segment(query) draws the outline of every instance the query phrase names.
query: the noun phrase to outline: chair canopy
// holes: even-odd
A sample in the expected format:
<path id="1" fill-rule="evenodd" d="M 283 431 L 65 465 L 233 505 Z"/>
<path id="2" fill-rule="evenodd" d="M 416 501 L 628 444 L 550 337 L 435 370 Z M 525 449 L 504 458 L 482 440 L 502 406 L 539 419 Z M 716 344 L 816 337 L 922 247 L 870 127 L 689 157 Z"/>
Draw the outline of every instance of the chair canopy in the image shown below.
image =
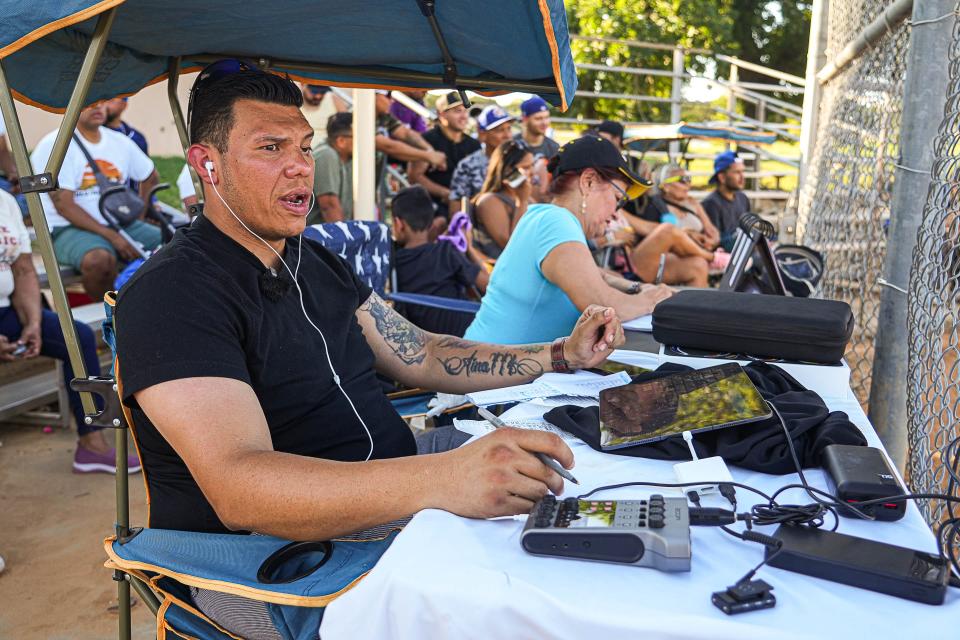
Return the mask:
<path id="1" fill-rule="evenodd" d="M 694 138 L 727 140 L 752 144 L 769 144 L 776 141 L 777 136 L 771 133 L 748 131 L 736 128 L 702 124 L 688 124 L 684 122 L 670 124 L 653 124 L 627 127 L 624 138 L 624 146 L 633 151 L 642 152 L 652 150 L 663 142 Z"/>
<path id="2" fill-rule="evenodd" d="M 98 15 L 116 6 L 117 13 L 88 96 L 87 103 L 135 92 L 166 77 L 170 58 L 179 58 L 179 73 L 198 70 L 214 57 L 246 57 L 301 81 L 342 86 L 434 89 L 452 85 L 484 93 L 523 91 L 535 93 L 564 110 L 575 95 L 576 83 L 563 0 L 493 0 L 481 3 L 450 0 L 274 0 L 267 2 L 153 0 L 0 0 L 0 56 L 17 99 L 51 111 L 63 112 L 72 91 Z M 428 16 L 432 6 L 438 32 L 450 54 L 446 61 Z"/>

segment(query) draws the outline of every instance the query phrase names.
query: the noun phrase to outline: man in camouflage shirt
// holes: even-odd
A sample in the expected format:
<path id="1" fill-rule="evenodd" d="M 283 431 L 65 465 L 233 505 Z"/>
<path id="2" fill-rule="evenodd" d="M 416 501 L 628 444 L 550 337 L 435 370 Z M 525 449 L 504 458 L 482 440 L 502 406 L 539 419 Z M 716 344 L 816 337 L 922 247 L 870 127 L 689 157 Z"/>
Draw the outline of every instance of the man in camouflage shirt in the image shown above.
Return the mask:
<path id="1" fill-rule="evenodd" d="M 470 199 L 481 190 L 486 174 L 490 157 L 498 146 L 512 137 L 511 125 L 516 119 L 497 105 L 490 105 L 483 109 L 478 118 L 478 138 L 483 147 L 467 156 L 459 162 L 452 176 L 450 186 L 450 211 L 451 215 L 463 209 L 462 204 L 464 198 Z"/>

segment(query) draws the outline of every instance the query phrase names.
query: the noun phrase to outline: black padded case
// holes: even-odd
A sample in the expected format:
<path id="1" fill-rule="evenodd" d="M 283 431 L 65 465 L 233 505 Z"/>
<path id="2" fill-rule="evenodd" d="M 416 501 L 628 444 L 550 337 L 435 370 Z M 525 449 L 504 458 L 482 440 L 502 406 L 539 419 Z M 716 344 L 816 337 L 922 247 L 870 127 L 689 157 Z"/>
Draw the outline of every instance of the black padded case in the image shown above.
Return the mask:
<path id="1" fill-rule="evenodd" d="M 699 289 L 682 291 L 655 306 L 652 321 L 654 338 L 663 345 L 772 358 L 831 364 L 841 361 L 854 326 L 853 316 L 848 303 L 839 301 Z"/>

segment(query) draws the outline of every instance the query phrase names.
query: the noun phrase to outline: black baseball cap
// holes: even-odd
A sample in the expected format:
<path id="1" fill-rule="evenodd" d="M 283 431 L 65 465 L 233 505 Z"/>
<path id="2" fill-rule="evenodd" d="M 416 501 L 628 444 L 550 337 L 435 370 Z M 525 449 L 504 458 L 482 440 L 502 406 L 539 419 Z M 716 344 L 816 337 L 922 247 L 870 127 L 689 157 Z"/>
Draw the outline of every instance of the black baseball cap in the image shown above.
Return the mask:
<path id="1" fill-rule="evenodd" d="M 618 138 L 623 139 L 624 131 L 624 126 L 618 122 L 607 120 L 605 120 L 595 127 L 597 131 L 606 133 Z"/>
<path id="2" fill-rule="evenodd" d="M 548 165 L 548 169 L 555 177 L 564 173 L 581 171 L 588 168 L 601 169 L 610 169 L 618 171 L 623 175 L 627 183 L 626 193 L 630 200 L 640 197 L 652 186 L 650 182 L 635 174 L 615 146 L 606 139 L 593 136 L 584 136 L 569 142 L 561 148 Z"/>

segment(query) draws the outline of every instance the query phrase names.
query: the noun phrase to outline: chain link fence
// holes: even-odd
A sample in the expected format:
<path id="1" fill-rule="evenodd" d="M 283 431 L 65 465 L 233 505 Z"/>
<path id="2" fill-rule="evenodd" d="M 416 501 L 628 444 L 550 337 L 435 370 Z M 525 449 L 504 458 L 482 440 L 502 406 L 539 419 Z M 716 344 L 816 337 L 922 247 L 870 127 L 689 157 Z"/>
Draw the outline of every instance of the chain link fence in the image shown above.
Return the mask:
<path id="1" fill-rule="evenodd" d="M 950 441 L 960 436 L 960 331 L 957 324 L 960 317 L 960 21 L 951 15 L 954 25 L 949 55 L 949 84 L 944 113 L 933 148 L 935 157 L 931 172 L 931 181 L 913 258 L 908 300 L 909 368 L 907 384 L 908 436 L 909 453 L 906 472 L 912 489 L 919 493 L 945 493 L 948 480 L 946 448 Z M 930 524 L 941 522 L 949 510 L 943 501 L 918 502 Z"/>
<path id="2" fill-rule="evenodd" d="M 808 174 L 800 193 L 797 231 L 799 240 L 824 254 L 827 264 L 821 284 L 821 297 L 847 301 L 854 312 L 856 327 L 845 358 L 851 369 L 851 386 L 865 409 L 869 395 L 880 298 L 877 279 L 882 277 L 895 164 L 898 158 L 903 86 L 910 32 L 906 20 L 887 28 L 885 35 L 823 85 L 815 147 L 811 156 Z M 890 4 L 890 0 L 830 0 L 826 58 L 832 59 Z"/>

